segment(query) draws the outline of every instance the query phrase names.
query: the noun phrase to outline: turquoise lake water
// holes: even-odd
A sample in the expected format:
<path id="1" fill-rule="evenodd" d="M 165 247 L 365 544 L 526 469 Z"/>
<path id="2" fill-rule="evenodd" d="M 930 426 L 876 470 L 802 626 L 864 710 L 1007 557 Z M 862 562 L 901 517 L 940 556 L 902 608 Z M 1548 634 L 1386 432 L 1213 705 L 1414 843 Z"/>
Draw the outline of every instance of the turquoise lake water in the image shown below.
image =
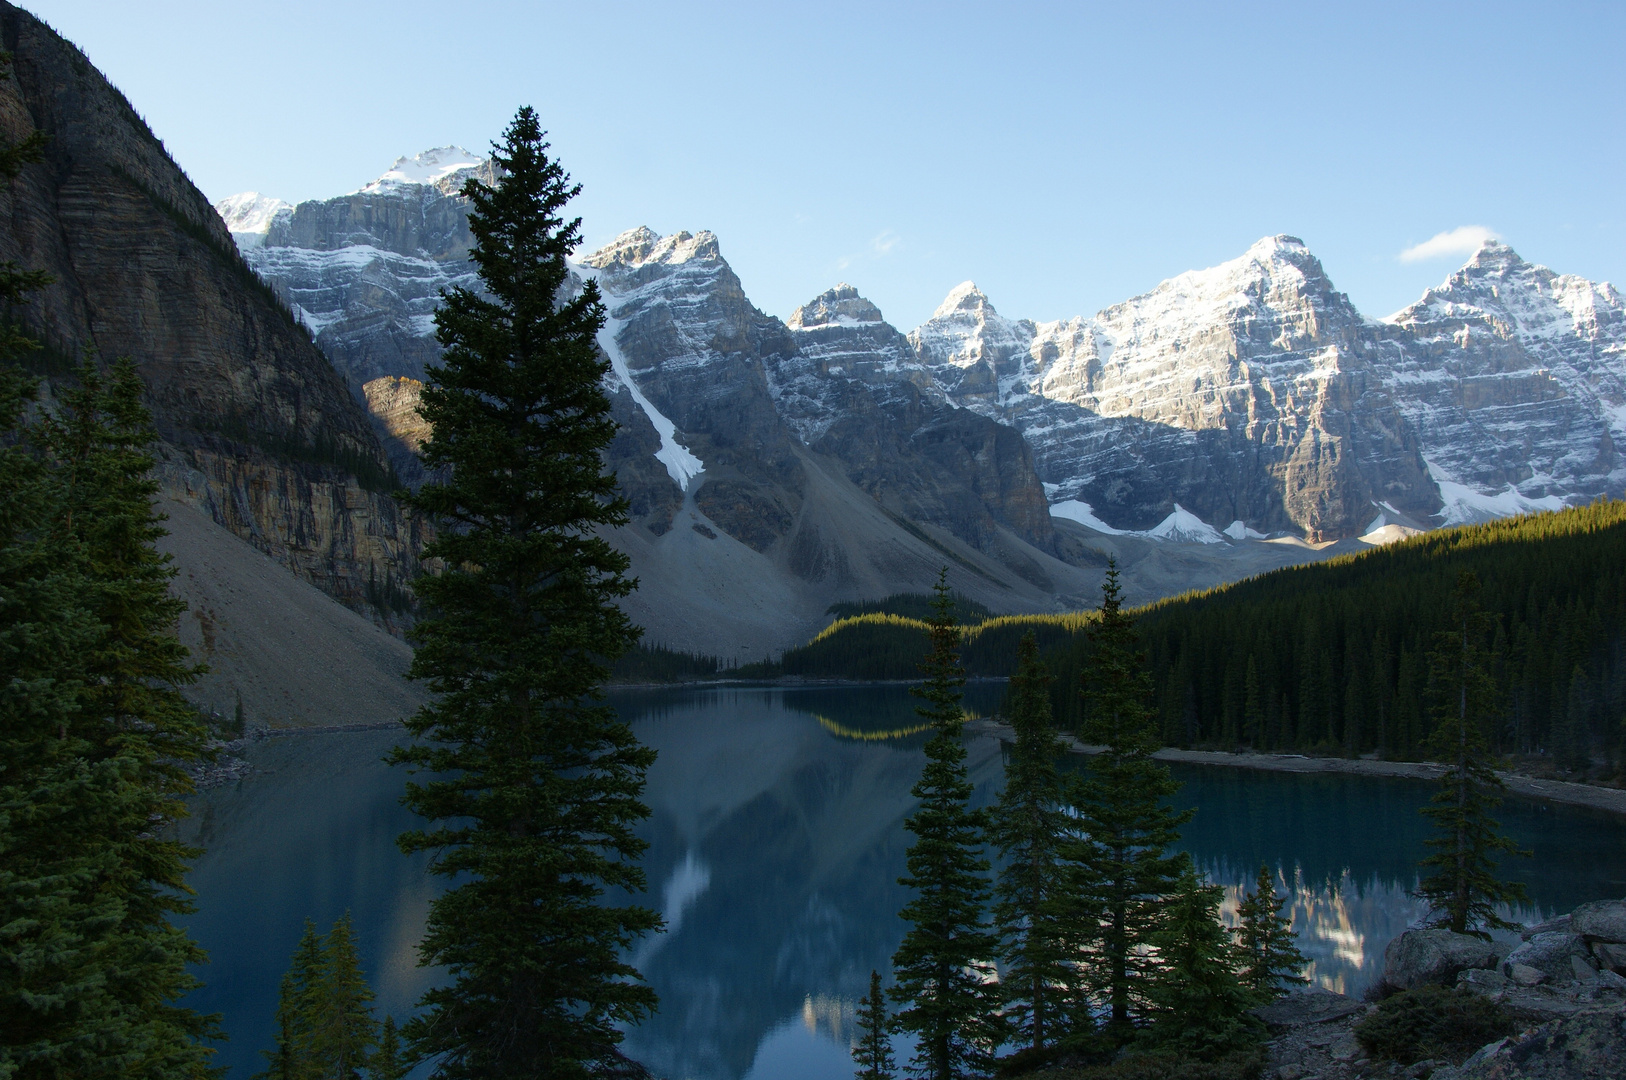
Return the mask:
<path id="1" fill-rule="evenodd" d="M 904 930 L 895 914 L 908 897 L 898 884 L 909 837 L 902 827 L 924 756 L 906 687 L 734 688 L 617 693 L 613 699 L 644 741 L 660 752 L 647 784 L 649 903 L 664 912 L 668 931 L 642 943 L 634 959 L 662 998 L 659 1014 L 628 1033 L 626 1051 L 670 1079 L 849 1078 L 853 1007 L 873 968 L 883 971 Z M 211 957 L 192 1005 L 222 1014 L 231 1040 L 220 1053 L 238 1080 L 264 1067 L 258 1051 L 270 1046 L 277 987 L 306 916 L 325 928 L 346 909 L 353 915 L 380 1010 L 402 1018 L 435 976 L 415 965 L 415 945 L 439 882 L 425 874 L 426 858 L 400 856 L 394 837 L 417 821 L 397 803 L 406 776 L 379 761 L 398 733 L 370 732 L 268 739 L 250 753 L 261 774 L 197 797 L 184 834 L 205 849 L 192 876 L 200 910 L 186 922 Z M 1427 829 L 1417 812 L 1432 788 L 1420 781 L 1179 766 L 1180 804 L 1199 808 L 1182 841 L 1213 880 L 1227 886 L 1227 913 L 1262 863 L 1276 870 L 1315 982 L 1359 994 L 1377 973 L 1385 943 L 1422 912 L 1408 896 Z M 1500 818 L 1534 857 L 1509 864 L 1530 889 L 1532 919 L 1599 897 L 1626 895 L 1626 818 L 1510 798 Z M 967 743 L 977 803 L 991 802 L 1002 783 L 1001 747 L 985 737 Z M 1001 684 L 971 684 L 967 708 L 990 713 L 1004 694 Z"/>

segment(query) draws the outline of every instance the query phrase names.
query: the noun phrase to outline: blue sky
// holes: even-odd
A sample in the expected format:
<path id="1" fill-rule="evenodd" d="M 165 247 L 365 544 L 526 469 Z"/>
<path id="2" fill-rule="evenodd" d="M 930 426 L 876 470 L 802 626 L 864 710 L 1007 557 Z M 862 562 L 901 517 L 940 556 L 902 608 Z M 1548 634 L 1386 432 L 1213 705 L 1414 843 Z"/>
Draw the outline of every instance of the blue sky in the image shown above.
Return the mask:
<path id="1" fill-rule="evenodd" d="M 1380 317 L 1410 302 L 1463 261 L 1462 244 L 1437 243 L 1433 256 L 1402 262 L 1401 252 L 1455 229 L 1491 229 L 1533 261 L 1626 288 L 1626 61 L 1626 3 L 1083 4 L 735 3 L 305 2 L 24 0 L 119 85 L 209 198 L 253 189 L 294 201 L 354 190 L 402 155 L 451 142 L 482 151 L 522 103 L 539 110 L 560 159 L 585 189 L 577 204 L 590 247 L 640 223 L 660 231 L 712 229 L 755 303 L 779 316 L 841 279 L 854 284 L 903 330 L 922 322 L 955 283 L 973 278 L 1005 315 L 1043 319 L 1090 314 L 1177 273 L 1233 258 L 1264 234 L 1301 236 L 1363 312 Z"/>

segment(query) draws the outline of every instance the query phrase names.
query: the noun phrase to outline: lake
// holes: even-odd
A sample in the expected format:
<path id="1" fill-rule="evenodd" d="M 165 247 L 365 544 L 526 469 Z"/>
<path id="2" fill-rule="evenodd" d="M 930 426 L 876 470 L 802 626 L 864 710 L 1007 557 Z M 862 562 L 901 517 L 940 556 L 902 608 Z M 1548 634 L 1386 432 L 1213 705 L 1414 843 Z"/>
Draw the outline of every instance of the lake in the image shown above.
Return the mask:
<path id="1" fill-rule="evenodd" d="M 612 697 L 643 741 L 660 751 L 646 791 L 649 903 L 664 912 L 668 931 L 643 942 L 634 959 L 661 997 L 661 1011 L 628 1034 L 626 1051 L 670 1079 L 849 1078 L 853 1007 L 874 968 L 884 972 L 905 928 L 895 914 L 908 897 L 898 884 L 910 835 L 903 830 L 925 745 L 905 686 L 828 688 L 721 688 L 618 692 Z M 191 1005 L 222 1014 L 231 1039 L 220 1054 L 236 1080 L 262 1069 L 279 981 L 307 916 L 324 931 L 345 910 L 352 912 L 380 1012 L 403 1018 L 435 975 L 415 966 L 415 945 L 438 882 L 426 875 L 426 858 L 399 855 L 394 837 L 418 821 L 397 803 L 406 774 L 378 760 L 400 734 L 379 732 L 281 737 L 255 744 L 249 755 L 260 774 L 198 796 L 183 833 L 205 850 L 192 874 L 199 909 L 186 923 L 211 956 Z M 1359 994 L 1380 970 L 1382 948 L 1422 911 L 1407 895 L 1428 829 L 1417 812 L 1433 788 L 1415 780 L 1280 773 L 1181 765 L 1179 805 L 1199 808 L 1182 841 L 1209 877 L 1227 887 L 1226 916 L 1263 863 L 1276 870 L 1316 983 Z M 1533 859 L 1512 861 L 1512 874 L 1528 883 L 1533 906 L 1517 915 L 1531 920 L 1601 897 L 1626 895 L 1626 820 L 1595 811 L 1509 799 L 1499 816 Z M 1002 748 L 991 738 L 967 743 L 978 805 L 993 801 L 1002 781 Z M 992 713 L 1005 692 L 1002 683 L 969 685 L 967 709 Z"/>

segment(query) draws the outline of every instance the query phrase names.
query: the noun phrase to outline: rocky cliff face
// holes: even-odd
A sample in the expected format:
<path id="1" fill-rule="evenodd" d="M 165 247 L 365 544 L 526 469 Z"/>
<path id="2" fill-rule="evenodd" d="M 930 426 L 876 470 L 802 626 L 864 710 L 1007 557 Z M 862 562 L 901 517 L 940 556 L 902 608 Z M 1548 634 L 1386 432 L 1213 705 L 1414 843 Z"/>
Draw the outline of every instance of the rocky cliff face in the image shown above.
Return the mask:
<path id="1" fill-rule="evenodd" d="M 53 274 L 54 282 L 12 314 L 50 346 L 58 378 L 69 359 L 86 349 L 102 357 L 131 356 L 145 378 L 160 437 L 161 474 L 166 493 L 205 510 L 217 521 L 338 598 L 365 610 L 368 578 L 413 572 L 418 534 L 385 494 L 388 468 L 368 420 L 326 358 L 243 262 L 224 223 L 123 98 L 77 49 L 20 8 L 0 3 L 0 40 L 14 57 L 14 78 L 0 85 L 0 131 L 13 140 L 39 129 L 49 136 L 45 163 L 26 167 L 18 180 L 0 192 L 0 258 Z"/>
<path id="2" fill-rule="evenodd" d="M 478 284 L 468 254 L 473 242 L 467 226 L 467 204 L 457 193 L 470 175 L 493 181 L 492 163 L 453 146 L 398 160 L 383 176 L 355 192 L 327 200 L 313 200 L 293 206 L 252 193 L 224 200 L 217 208 L 228 221 L 249 265 L 276 289 L 353 388 L 385 375 L 423 379 L 425 366 L 440 354 L 432 320 L 442 289 Z"/>
<path id="3" fill-rule="evenodd" d="M 1492 512 L 1508 513 L 1607 494 L 1619 495 L 1626 486 L 1626 466 L 1614 444 L 1626 429 L 1626 305 L 1615 288 L 1525 262 L 1508 246 L 1492 241 L 1443 284 L 1385 322 L 1394 330 L 1381 343 L 1380 373 L 1397 405 L 1415 431 L 1447 499 L 1448 520 L 1471 520 Z"/>
<path id="4" fill-rule="evenodd" d="M 1054 502 L 1085 502 L 1102 521 L 1119 528 L 1150 529 L 1181 506 L 1219 529 L 1234 521 L 1261 532 L 1287 531 L 1328 538 L 1362 533 L 1387 501 L 1405 515 L 1426 516 L 1439 506 L 1414 436 L 1372 368 L 1376 345 L 1360 314 L 1331 285 L 1317 260 L 1293 237 L 1272 237 L 1258 243 L 1241 258 L 1206 271 L 1186 273 L 1091 318 L 1039 324 L 1005 319 L 969 282 L 952 292 L 932 318 L 910 336 L 918 356 L 959 405 L 1015 424 L 1028 439 Z"/>

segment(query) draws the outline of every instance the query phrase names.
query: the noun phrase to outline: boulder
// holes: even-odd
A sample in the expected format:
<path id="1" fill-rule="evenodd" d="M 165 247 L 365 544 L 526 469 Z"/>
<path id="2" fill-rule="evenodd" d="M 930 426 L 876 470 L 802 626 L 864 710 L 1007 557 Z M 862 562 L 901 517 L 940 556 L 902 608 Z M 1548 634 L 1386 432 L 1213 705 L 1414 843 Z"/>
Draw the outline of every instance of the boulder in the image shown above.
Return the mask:
<path id="1" fill-rule="evenodd" d="M 1463 970 L 1458 976 L 1457 984 L 1459 988 L 1470 990 L 1485 995 L 1493 995 L 1506 989 L 1510 981 L 1508 976 L 1495 969 L 1475 969 Z"/>
<path id="2" fill-rule="evenodd" d="M 1581 905 L 1572 912 L 1570 930 L 1595 941 L 1626 944 L 1626 900 L 1602 900 Z"/>
<path id="3" fill-rule="evenodd" d="M 1547 974 L 1539 969 L 1520 963 L 1509 963 L 1504 965 L 1504 970 L 1507 976 L 1516 986 L 1529 987 L 1537 985 L 1547 980 Z"/>
<path id="4" fill-rule="evenodd" d="M 1585 984 L 1596 984 L 1598 972 L 1588 958 L 1584 958 L 1580 955 L 1571 955 L 1569 959 L 1573 981 Z"/>
<path id="5" fill-rule="evenodd" d="M 1536 934 L 1559 931 L 1570 931 L 1571 915 L 1566 913 L 1549 920 L 1529 926 L 1522 931 L 1522 938 L 1527 941 Z"/>
<path id="6" fill-rule="evenodd" d="M 1497 946 L 1490 941 L 1441 929 L 1408 930 L 1391 941 L 1385 949 L 1382 982 L 1395 990 L 1405 990 L 1428 984 L 1450 986 L 1461 972 L 1468 969 L 1494 968 L 1497 960 Z"/>
<path id="7" fill-rule="evenodd" d="M 1620 972 L 1626 972 L 1626 945 L 1598 942 L 1594 942 L 1591 947 L 1593 954 L 1602 969 Z"/>
<path id="8" fill-rule="evenodd" d="M 1535 968 L 1555 981 L 1568 981 L 1574 978 L 1570 962 L 1571 957 L 1578 956 L 1588 960 L 1591 955 L 1581 934 L 1555 931 L 1535 935 L 1515 948 L 1506 958 L 1502 968 L 1511 978 L 1513 966 L 1519 965 Z"/>
<path id="9" fill-rule="evenodd" d="M 1487 1045 L 1457 1068 L 1435 1071 L 1434 1080 L 1576 1080 L 1610 1080 L 1622 1076 L 1626 1060 L 1626 1028 L 1618 1011 L 1594 1009 L 1544 1023 L 1533 1030 Z"/>

